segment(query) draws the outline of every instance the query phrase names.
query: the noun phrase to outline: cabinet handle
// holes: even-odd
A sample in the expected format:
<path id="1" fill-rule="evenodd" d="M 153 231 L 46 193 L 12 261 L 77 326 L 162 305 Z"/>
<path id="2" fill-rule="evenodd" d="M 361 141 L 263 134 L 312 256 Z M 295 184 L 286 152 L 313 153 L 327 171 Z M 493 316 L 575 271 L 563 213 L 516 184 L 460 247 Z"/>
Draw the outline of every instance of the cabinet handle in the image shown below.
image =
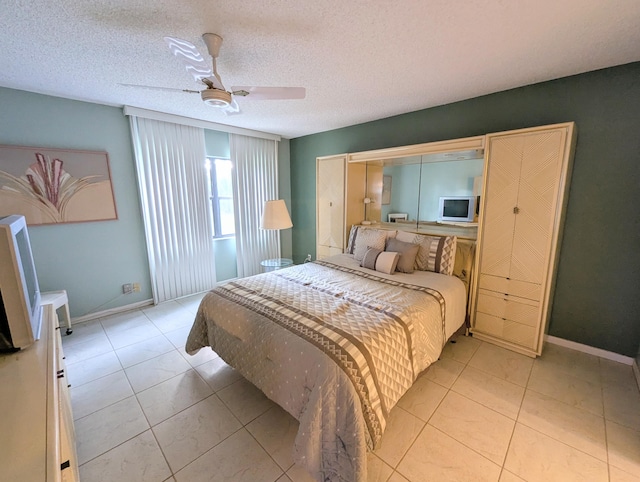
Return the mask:
<path id="1" fill-rule="evenodd" d="M 518 207 L 516 205 L 513 209 L 513 213 L 515 214 L 519 214 L 519 210 L 520 211 Z"/>
<path id="2" fill-rule="evenodd" d="M 60 369 L 62 370 L 58 370 L 57 373 L 56 371 L 57 375 L 59 375 L 64 373 L 64 369 Z"/>
<path id="3" fill-rule="evenodd" d="M 67 460 L 61 464 L 60 469 L 61 471 L 66 469 L 70 467 L 70 460 Z"/>
<path id="4" fill-rule="evenodd" d="M 332 207 L 333 203 L 331 202 L 330 201 L 329 206 Z"/>
<path id="5" fill-rule="evenodd" d="M 60 374 L 58 374 L 57 377 L 59 379 L 64 378 L 64 374 L 62 373 Z"/>

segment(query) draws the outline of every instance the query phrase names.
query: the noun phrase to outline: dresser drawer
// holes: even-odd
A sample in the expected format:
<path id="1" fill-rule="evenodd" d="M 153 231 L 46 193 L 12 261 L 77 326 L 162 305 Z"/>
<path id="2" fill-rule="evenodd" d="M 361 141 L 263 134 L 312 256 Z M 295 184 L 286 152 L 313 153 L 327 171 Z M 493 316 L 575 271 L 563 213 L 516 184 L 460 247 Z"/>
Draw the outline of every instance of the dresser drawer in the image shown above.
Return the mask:
<path id="1" fill-rule="evenodd" d="M 525 325 L 534 327 L 538 326 L 539 318 L 539 302 L 491 291 L 480 289 L 478 295 L 476 311 L 495 316 L 504 319 L 517 322 Z"/>
<path id="2" fill-rule="evenodd" d="M 528 299 L 539 301 L 541 298 L 541 285 L 536 283 L 531 283 L 507 278 L 484 274 L 481 273 L 479 277 L 479 288 Z"/>
<path id="3" fill-rule="evenodd" d="M 473 332 L 478 332 L 517 344 L 530 350 L 535 350 L 537 345 L 537 328 L 532 326 L 527 325 L 485 313 L 477 312 L 474 323 Z"/>

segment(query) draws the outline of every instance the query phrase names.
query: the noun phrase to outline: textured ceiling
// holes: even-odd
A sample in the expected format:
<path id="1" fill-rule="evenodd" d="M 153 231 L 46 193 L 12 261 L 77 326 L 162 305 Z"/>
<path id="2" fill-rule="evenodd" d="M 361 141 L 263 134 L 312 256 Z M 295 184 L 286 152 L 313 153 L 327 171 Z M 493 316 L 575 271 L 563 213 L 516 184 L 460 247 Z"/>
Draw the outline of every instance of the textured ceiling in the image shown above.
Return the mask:
<path id="1" fill-rule="evenodd" d="M 640 60 L 640 0 L 427 0 L 365 1 L 333 0 L 101 0 L 1 0 L 0 59 L 0 86 L 111 105 L 128 105 L 272 133 L 292 138 L 440 105 L 520 86 Z M 198 95 L 127 87 L 118 84 L 138 84 L 174 88 L 201 89 L 163 42 L 163 35 L 187 39 L 207 53 L 200 36 L 205 32 L 219 33 L 224 39 L 217 68 L 225 85 L 302 86 L 308 90 L 305 100 L 257 101 L 238 99 L 242 113 L 230 116 L 203 104 Z"/>

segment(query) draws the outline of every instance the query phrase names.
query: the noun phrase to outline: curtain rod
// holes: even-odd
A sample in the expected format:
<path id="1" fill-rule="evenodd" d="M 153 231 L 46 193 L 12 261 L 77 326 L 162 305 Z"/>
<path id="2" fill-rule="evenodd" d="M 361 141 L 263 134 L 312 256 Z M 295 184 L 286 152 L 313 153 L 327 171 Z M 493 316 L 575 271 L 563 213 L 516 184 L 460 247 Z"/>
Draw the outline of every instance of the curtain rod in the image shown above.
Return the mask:
<path id="1" fill-rule="evenodd" d="M 231 126 L 208 121 L 201 120 L 150 110 L 125 105 L 123 111 L 125 116 L 134 116 L 178 124 L 185 125 L 223 132 L 243 135 L 253 137 L 279 141 L 281 140 L 281 136 L 254 130 Z"/>

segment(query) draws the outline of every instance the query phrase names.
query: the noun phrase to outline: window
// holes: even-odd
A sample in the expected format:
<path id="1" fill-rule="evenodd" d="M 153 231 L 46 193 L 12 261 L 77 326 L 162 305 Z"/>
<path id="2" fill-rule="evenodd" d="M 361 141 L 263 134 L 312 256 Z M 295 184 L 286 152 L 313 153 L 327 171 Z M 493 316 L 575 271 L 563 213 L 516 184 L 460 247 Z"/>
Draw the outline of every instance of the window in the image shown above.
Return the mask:
<path id="1" fill-rule="evenodd" d="M 229 237 L 235 235 L 235 226 L 232 182 L 233 162 L 227 159 L 207 158 L 207 167 L 210 173 L 212 210 L 213 214 L 214 234 L 215 238 Z"/>

